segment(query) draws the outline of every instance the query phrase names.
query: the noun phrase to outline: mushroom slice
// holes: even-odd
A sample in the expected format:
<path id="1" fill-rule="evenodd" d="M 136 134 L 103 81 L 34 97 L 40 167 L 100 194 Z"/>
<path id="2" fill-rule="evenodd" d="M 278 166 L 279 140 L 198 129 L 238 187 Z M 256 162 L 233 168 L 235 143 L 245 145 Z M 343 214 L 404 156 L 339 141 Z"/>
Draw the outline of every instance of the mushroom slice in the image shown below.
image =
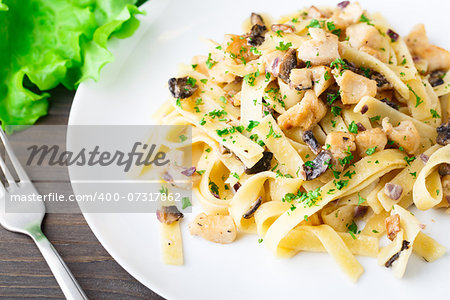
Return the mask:
<path id="1" fill-rule="evenodd" d="M 264 35 L 267 31 L 267 28 L 261 15 L 254 13 L 252 13 L 250 18 L 252 26 L 250 34 L 248 35 L 247 42 L 250 45 L 255 47 L 259 46 L 263 43 L 265 39 Z"/>
<path id="2" fill-rule="evenodd" d="M 402 242 L 402 246 L 399 252 L 395 253 L 385 264 L 386 269 L 387 268 L 391 267 L 394 262 L 398 259 L 402 251 L 409 249 L 409 246 L 410 242 L 406 240 L 403 240 Z"/>
<path id="3" fill-rule="evenodd" d="M 180 212 L 176 206 L 172 205 L 173 206 L 163 206 L 157 210 L 156 214 L 159 221 L 160 222 L 166 224 L 171 224 L 176 221 L 177 221 L 185 216 Z"/>
<path id="4" fill-rule="evenodd" d="M 304 132 L 302 136 L 303 141 L 308 145 L 313 152 L 313 153 L 317 155 L 319 153 L 321 146 L 320 144 L 315 137 L 312 131 L 310 130 L 308 130 Z"/>
<path id="5" fill-rule="evenodd" d="M 445 146 L 449 144 L 450 142 L 450 122 L 445 123 L 436 128 L 437 134 L 436 142 L 440 145 Z"/>
<path id="6" fill-rule="evenodd" d="M 399 110 L 399 105 L 392 101 L 391 102 L 388 98 L 385 98 L 381 99 L 381 101 L 382 102 L 394 109 Z"/>
<path id="7" fill-rule="evenodd" d="M 389 90 L 393 89 L 393 85 L 381 74 L 377 72 L 373 72 L 372 70 L 372 73 L 370 77 L 371 79 L 376 81 L 378 91 L 382 91 Z"/>
<path id="8" fill-rule="evenodd" d="M 262 196 L 258 197 L 256 201 L 252 204 L 248 211 L 244 213 L 242 217 L 245 219 L 250 219 L 256 211 L 260 206 L 262 202 Z"/>
<path id="9" fill-rule="evenodd" d="M 289 83 L 291 70 L 297 67 L 297 56 L 296 51 L 294 48 L 290 48 L 284 55 L 279 63 L 278 67 L 279 71 L 278 72 L 278 77 L 284 81 L 285 83 Z"/>
<path id="10" fill-rule="evenodd" d="M 271 152 L 265 151 L 264 153 L 263 151 L 263 156 L 253 167 L 249 168 L 245 168 L 245 173 L 248 174 L 255 174 L 269 170 L 271 166 L 271 161 L 273 157 L 273 153 Z"/>
<path id="11" fill-rule="evenodd" d="M 445 163 L 441 165 L 438 170 L 440 176 L 443 176 L 450 175 L 450 165 L 449 163 Z"/>
<path id="12" fill-rule="evenodd" d="M 190 97 L 197 91 L 198 87 L 199 86 L 195 84 L 195 80 L 189 77 L 184 77 L 180 78 L 172 78 L 168 80 L 169 90 L 174 98 L 180 98 L 182 99 Z"/>
<path id="13" fill-rule="evenodd" d="M 263 19 L 261 15 L 257 14 L 252 12 L 251 15 L 250 20 L 252 25 L 258 25 L 265 26 L 264 20 Z"/>
<path id="14" fill-rule="evenodd" d="M 429 78 L 429 82 L 433 88 L 434 87 L 444 84 L 444 82 L 443 78 L 445 77 L 446 73 L 445 71 L 441 70 L 436 70 L 431 73 Z"/>
<path id="15" fill-rule="evenodd" d="M 313 161 L 308 161 L 304 163 L 302 167 L 305 174 L 306 181 L 307 180 L 312 180 L 318 177 L 324 173 L 328 168 L 331 161 L 332 157 L 330 152 L 326 150 L 322 150 L 316 157 Z"/>
<path id="16" fill-rule="evenodd" d="M 271 26 L 271 30 L 275 32 L 279 32 L 279 31 L 287 33 L 294 33 L 295 31 L 295 27 L 291 25 L 285 24 L 274 24 Z"/>

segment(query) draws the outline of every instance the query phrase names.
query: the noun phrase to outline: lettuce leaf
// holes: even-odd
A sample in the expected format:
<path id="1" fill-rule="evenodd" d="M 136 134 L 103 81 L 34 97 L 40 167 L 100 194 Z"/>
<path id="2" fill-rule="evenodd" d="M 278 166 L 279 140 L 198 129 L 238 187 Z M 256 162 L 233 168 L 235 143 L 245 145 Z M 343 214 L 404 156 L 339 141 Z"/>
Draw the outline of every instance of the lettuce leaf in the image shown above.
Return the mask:
<path id="1" fill-rule="evenodd" d="M 136 5 L 136 0 L 9 0 L 0 0 L 0 119 L 3 125 L 30 125 L 35 123 L 37 119 L 47 113 L 49 93 L 42 92 L 62 84 L 69 89 L 74 89 L 81 82 L 89 78 L 98 80 L 100 71 L 105 64 L 114 60 L 113 55 L 107 50 L 107 42 L 111 37 L 126 38 L 133 34 L 139 25 L 136 15 L 141 14 Z"/>

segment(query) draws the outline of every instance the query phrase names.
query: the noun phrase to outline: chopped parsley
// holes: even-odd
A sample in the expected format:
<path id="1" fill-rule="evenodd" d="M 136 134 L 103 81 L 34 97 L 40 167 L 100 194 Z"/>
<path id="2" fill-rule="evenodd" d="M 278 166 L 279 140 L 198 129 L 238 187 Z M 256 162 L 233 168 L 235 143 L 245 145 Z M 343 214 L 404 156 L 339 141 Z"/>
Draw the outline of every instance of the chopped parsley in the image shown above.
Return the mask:
<path id="1" fill-rule="evenodd" d="M 415 107 L 418 107 L 422 102 L 423 104 L 423 100 L 421 100 L 421 97 L 417 95 L 417 94 L 408 83 L 407 85 L 408 89 L 413 93 L 416 99 L 416 102 Z"/>
<path id="2" fill-rule="evenodd" d="M 368 18 L 363 14 L 362 14 L 359 20 L 361 22 L 363 22 L 368 24 L 368 25 L 373 26 L 375 25 L 371 23 L 369 18 Z"/>
<path id="3" fill-rule="evenodd" d="M 369 156 L 375 153 L 376 151 L 377 146 L 370 148 L 369 148 L 364 152 Z"/>
<path id="4" fill-rule="evenodd" d="M 259 238 L 258 241 L 258 243 L 262 243 L 263 242 L 263 238 Z"/>
<path id="5" fill-rule="evenodd" d="M 358 127 L 355 122 L 356 121 L 353 121 L 349 124 L 348 131 L 351 133 L 357 134 L 358 132 Z"/>
<path id="6" fill-rule="evenodd" d="M 352 172 L 348 171 L 343 175 L 349 178 L 349 179 L 353 178 L 351 177 L 357 173 L 354 171 Z"/>
<path id="7" fill-rule="evenodd" d="M 256 79 L 260 74 L 259 70 L 258 69 L 255 73 L 251 73 L 244 76 L 243 78 L 246 83 L 251 86 L 253 86 L 255 85 L 255 81 Z"/>
<path id="8" fill-rule="evenodd" d="M 328 81 L 331 77 L 329 73 L 328 72 L 327 70 L 324 75 L 325 82 L 326 81 Z"/>
<path id="9" fill-rule="evenodd" d="M 248 125 L 246 129 L 249 132 L 251 132 L 253 128 L 257 127 L 260 123 L 259 121 L 250 120 Z"/>
<path id="10" fill-rule="evenodd" d="M 216 109 L 214 110 L 209 112 L 208 115 L 213 119 L 217 117 L 217 118 L 221 118 L 223 116 L 227 115 L 228 113 L 224 110 L 223 109 L 221 110 Z"/>
<path id="11" fill-rule="evenodd" d="M 331 93 L 327 93 L 327 100 L 328 104 L 332 105 L 334 101 L 335 101 L 339 98 L 340 94 L 340 91 L 339 91 L 335 94 Z"/>
<path id="12" fill-rule="evenodd" d="M 350 235 L 351 233 L 352 238 L 355 239 L 356 239 L 356 236 L 355 235 L 359 233 L 357 224 L 356 224 L 353 219 L 352 222 L 349 226 L 348 224 L 347 228 Z"/>
<path id="13" fill-rule="evenodd" d="M 219 195 L 219 188 L 213 181 L 209 181 L 209 187 L 211 191 L 212 192 L 216 194 L 217 195 Z"/>
<path id="14" fill-rule="evenodd" d="M 311 66 L 311 60 L 310 62 L 309 60 L 305 62 L 306 66 L 306 68 L 310 68 Z"/>
<path id="15" fill-rule="evenodd" d="M 275 138 L 280 138 L 282 137 L 281 134 L 276 134 L 274 130 L 272 125 L 270 125 L 269 132 L 266 136 L 266 138 L 270 138 L 268 137 L 273 136 Z"/>
<path id="16" fill-rule="evenodd" d="M 160 190 L 159 189 L 160 194 L 168 195 L 168 188 L 164 186 L 162 186 Z"/>
<path id="17" fill-rule="evenodd" d="M 186 209 L 188 207 L 192 206 L 192 202 L 191 204 L 190 199 L 189 197 L 182 197 L 182 209 Z"/>
<path id="18" fill-rule="evenodd" d="M 409 166 L 410 164 L 410 163 L 414 161 L 416 158 L 415 156 L 411 157 L 405 156 L 404 159 L 407 163 Z"/>
<path id="19" fill-rule="evenodd" d="M 200 174 L 198 175 L 203 175 L 204 174 L 206 170 L 197 170 L 196 173 Z"/>
<path id="20" fill-rule="evenodd" d="M 362 198 L 358 192 L 358 205 L 357 203 L 358 206 L 365 202 L 366 200 L 367 199 Z"/>
<path id="21" fill-rule="evenodd" d="M 441 117 L 437 112 L 436 110 L 432 109 L 430 109 L 430 112 L 432 116 L 432 118 L 441 118 Z"/>
<path id="22" fill-rule="evenodd" d="M 321 24 L 320 23 L 317 19 L 312 19 L 309 24 L 308 26 L 307 24 L 307 28 L 322 28 Z"/>
<path id="23" fill-rule="evenodd" d="M 337 59 L 332 62 L 331 61 L 330 68 L 340 68 L 346 70 L 344 69 L 348 69 L 348 67 L 346 63 L 343 59 L 339 58 Z"/>
<path id="24" fill-rule="evenodd" d="M 338 116 L 341 114 L 342 108 L 337 106 L 332 106 L 331 109 L 331 113 L 332 111 L 333 115 L 337 117 Z"/>
<path id="25" fill-rule="evenodd" d="M 331 31 L 335 30 L 336 28 L 335 24 L 332 22 L 327 22 L 326 25 L 328 30 Z"/>
<path id="26" fill-rule="evenodd" d="M 181 142 L 183 142 L 187 140 L 187 137 L 184 135 L 180 135 L 179 137 Z"/>
<path id="27" fill-rule="evenodd" d="M 348 185 L 349 180 L 342 180 L 336 181 L 334 180 L 333 182 L 337 189 L 340 190 L 346 186 Z"/>
<path id="28" fill-rule="evenodd" d="M 237 179 L 240 180 L 240 176 L 235 172 L 232 172 L 231 175 Z"/>
<path id="29" fill-rule="evenodd" d="M 279 44 L 279 46 L 276 46 L 276 49 L 281 51 L 285 51 L 289 49 L 292 45 L 292 44 L 293 43 L 289 42 L 285 44 L 284 45 L 283 41 L 280 41 Z"/>
<path id="30" fill-rule="evenodd" d="M 213 60 L 212 61 L 211 54 L 210 52 L 208 55 L 208 58 L 205 63 L 207 64 L 205 65 L 209 68 L 207 69 L 211 69 L 217 62 Z"/>
<path id="31" fill-rule="evenodd" d="M 379 121 L 381 118 L 381 116 L 379 115 L 372 117 L 369 118 L 371 122 Z"/>

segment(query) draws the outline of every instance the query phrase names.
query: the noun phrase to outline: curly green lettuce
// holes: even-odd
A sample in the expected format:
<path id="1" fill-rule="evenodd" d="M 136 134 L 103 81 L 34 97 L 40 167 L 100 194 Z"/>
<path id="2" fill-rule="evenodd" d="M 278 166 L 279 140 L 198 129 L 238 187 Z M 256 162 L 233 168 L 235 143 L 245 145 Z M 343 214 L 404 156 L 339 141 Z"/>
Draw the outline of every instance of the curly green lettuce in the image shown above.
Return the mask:
<path id="1" fill-rule="evenodd" d="M 53 88 L 60 84 L 69 89 L 74 89 L 81 82 L 89 78 L 98 80 L 100 71 L 105 64 L 114 60 L 113 55 L 107 50 L 107 42 L 111 37 L 126 38 L 133 34 L 140 22 L 135 17 L 141 13 L 135 4 L 146 1 L 126 0 L 0 0 L 0 119 L 3 125 L 31 125 L 47 113 L 49 93 L 42 92 Z"/>

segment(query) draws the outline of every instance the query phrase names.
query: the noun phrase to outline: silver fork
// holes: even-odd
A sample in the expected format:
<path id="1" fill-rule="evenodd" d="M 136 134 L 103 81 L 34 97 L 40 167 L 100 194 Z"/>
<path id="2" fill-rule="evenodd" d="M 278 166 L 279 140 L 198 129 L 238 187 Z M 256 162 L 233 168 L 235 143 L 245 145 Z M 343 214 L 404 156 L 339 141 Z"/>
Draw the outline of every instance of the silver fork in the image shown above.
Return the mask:
<path id="1" fill-rule="evenodd" d="M 6 188 L 0 181 L 0 224 L 7 230 L 24 234 L 30 236 L 36 244 L 50 268 L 67 299 L 88 299 L 80 286 L 61 257 L 53 246 L 42 232 L 41 225 L 45 212 L 45 207 L 44 203 L 39 201 L 27 202 L 27 212 L 6 212 L 6 199 L 11 195 L 38 195 L 37 191 L 15 155 L 11 146 L 4 132 L 0 126 L 0 137 L 13 166 L 20 180 L 17 183 L 0 155 L 0 166 L 9 185 Z M 9 208 L 14 211 L 14 205 L 19 205 L 10 200 Z"/>

